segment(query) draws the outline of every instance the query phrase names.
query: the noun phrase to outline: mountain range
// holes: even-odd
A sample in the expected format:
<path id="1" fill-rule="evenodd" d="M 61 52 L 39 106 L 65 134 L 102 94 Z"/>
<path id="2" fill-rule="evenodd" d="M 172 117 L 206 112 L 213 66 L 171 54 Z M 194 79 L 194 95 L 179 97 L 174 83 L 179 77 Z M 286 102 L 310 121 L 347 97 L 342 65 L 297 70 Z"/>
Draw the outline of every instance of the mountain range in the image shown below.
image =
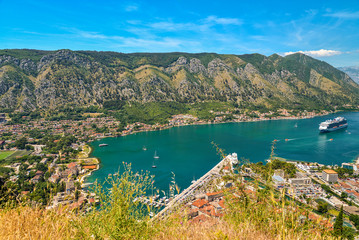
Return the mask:
<path id="1" fill-rule="evenodd" d="M 359 83 L 359 66 L 352 66 L 348 67 L 338 67 L 338 69 L 344 72 L 350 76 L 356 83 Z"/>
<path id="2" fill-rule="evenodd" d="M 236 104 L 240 107 L 250 106 L 262 106 L 268 108 L 284 108 L 305 107 L 318 108 L 339 107 L 359 104 L 359 86 L 345 73 L 324 62 L 299 53 L 294 54 L 283 57 L 276 54 L 267 57 L 259 54 L 248 54 L 240 55 L 205 53 L 194 54 L 186 53 L 137 53 L 127 54 L 115 52 L 75 51 L 68 50 L 48 51 L 20 49 L 0 50 L 0 109 L 8 109 L 23 111 L 54 109 L 65 106 L 75 106 L 84 107 L 93 105 L 102 107 L 109 102 L 176 102 L 191 103 L 209 101 L 231 102 Z"/>

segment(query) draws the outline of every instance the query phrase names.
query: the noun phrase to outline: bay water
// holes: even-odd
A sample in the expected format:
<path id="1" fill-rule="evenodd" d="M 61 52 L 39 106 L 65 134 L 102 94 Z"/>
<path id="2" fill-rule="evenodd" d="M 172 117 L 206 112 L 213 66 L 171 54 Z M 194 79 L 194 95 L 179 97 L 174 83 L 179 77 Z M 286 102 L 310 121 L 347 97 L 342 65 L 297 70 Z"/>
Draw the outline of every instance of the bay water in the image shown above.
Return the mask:
<path id="1" fill-rule="evenodd" d="M 272 141 L 277 139 L 275 153 L 278 157 L 294 160 L 313 162 L 330 165 L 339 165 L 344 162 L 351 162 L 359 156 L 359 112 L 342 112 L 334 114 L 307 119 L 279 120 L 201 125 L 182 126 L 159 131 L 143 132 L 121 137 L 100 139 L 90 143 L 94 150 L 91 155 L 101 160 L 100 168 L 85 180 L 88 182 L 102 181 L 110 174 L 123 170 L 123 163 L 131 163 L 133 171 L 150 171 L 150 175 L 155 175 L 155 187 L 167 191 L 174 172 L 176 182 L 181 189 L 188 187 L 193 179 L 198 179 L 221 160 L 212 142 L 217 144 L 226 154 L 236 152 L 239 157 L 254 162 L 264 161 L 269 158 Z M 343 116 L 348 120 L 349 128 L 330 133 L 320 134 L 318 128 L 320 123 L 327 119 L 331 119 L 338 116 Z M 105 147 L 98 147 L 101 143 L 109 144 Z M 160 158 L 154 159 L 155 152 Z M 151 167 L 156 164 L 156 168 Z"/>

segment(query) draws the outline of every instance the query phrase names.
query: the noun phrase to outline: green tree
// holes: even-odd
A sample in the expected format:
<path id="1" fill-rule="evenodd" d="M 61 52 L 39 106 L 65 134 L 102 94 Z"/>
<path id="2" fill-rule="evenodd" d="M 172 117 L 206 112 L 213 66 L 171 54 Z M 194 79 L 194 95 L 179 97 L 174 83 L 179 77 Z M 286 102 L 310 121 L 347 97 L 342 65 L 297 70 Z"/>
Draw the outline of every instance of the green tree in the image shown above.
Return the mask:
<path id="1" fill-rule="evenodd" d="M 25 145 L 27 144 L 27 140 L 24 136 L 23 138 L 21 138 L 15 141 L 15 142 L 14 144 L 16 148 L 17 146 L 17 149 L 25 149 Z"/>
<path id="2" fill-rule="evenodd" d="M 336 218 L 333 228 L 333 232 L 334 236 L 340 237 L 341 235 L 342 237 L 343 231 L 343 206 L 342 206 L 338 215 Z"/>
<path id="3" fill-rule="evenodd" d="M 74 194 L 75 194 L 75 196 L 76 202 L 78 200 L 80 195 L 80 191 L 78 190 L 76 190 Z"/>
<path id="4" fill-rule="evenodd" d="M 328 203 L 322 202 L 321 201 L 318 205 L 318 210 L 317 208 L 318 212 L 319 212 L 323 214 L 328 212 Z"/>
<path id="5" fill-rule="evenodd" d="M 355 230 L 353 228 L 346 226 L 343 227 L 342 239 L 354 240 Z"/>
<path id="6" fill-rule="evenodd" d="M 359 229 L 359 216 L 357 215 L 351 214 L 349 218 L 357 229 Z"/>

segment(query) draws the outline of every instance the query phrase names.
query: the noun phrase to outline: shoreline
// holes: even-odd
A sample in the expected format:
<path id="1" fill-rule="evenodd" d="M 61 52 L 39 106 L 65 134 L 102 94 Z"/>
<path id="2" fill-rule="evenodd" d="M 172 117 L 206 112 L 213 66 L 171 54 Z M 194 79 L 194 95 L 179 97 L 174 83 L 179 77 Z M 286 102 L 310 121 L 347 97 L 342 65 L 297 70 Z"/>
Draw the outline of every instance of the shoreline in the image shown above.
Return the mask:
<path id="1" fill-rule="evenodd" d="M 339 112 L 342 112 L 342 110 L 338 110 L 340 111 L 329 112 L 324 114 L 316 114 L 312 116 L 296 117 L 280 117 L 273 119 L 260 119 L 244 120 L 234 121 L 236 120 L 217 122 L 213 122 L 193 123 L 189 123 L 181 125 L 173 125 L 162 128 L 163 129 L 143 130 L 136 131 L 129 133 L 125 134 L 100 137 L 96 139 L 90 141 L 85 144 L 87 144 L 91 143 L 95 141 L 108 138 L 121 137 L 143 132 L 148 132 L 166 130 L 174 127 L 193 126 L 218 124 L 233 123 L 257 122 L 264 121 L 269 121 L 274 120 L 272 121 L 279 120 L 298 120 L 309 119 L 314 118 L 320 116 L 324 116 Z M 353 111 L 355 112 L 359 112 L 359 111 Z M 93 149 L 91 148 L 92 149 L 91 154 L 93 150 Z"/>
<path id="2" fill-rule="evenodd" d="M 79 178 L 79 182 L 81 183 L 81 187 L 84 188 L 87 183 L 86 180 L 87 177 L 91 176 L 93 172 L 99 170 L 100 168 L 100 159 L 96 157 L 91 157 L 91 153 L 93 152 L 93 147 L 89 144 L 91 142 L 85 143 L 84 148 L 86 145 L 89 149 L 89 152 L 85 153 L 85 156 L 81 158 L 78 158 L 78 162 L 79 161 L 87 159 L 91 159 L 96 161 L 92 164 L 96 165 L 96 169 L 94 169 L 90 170 L 90 171 Z"/>
<path id="3" fill-rule="evenodd" d="M 89 144 L 102 139 L 118 137 L 123 137 L 137 133 L 148 132 L 166 130 L 175 127 L 192 126 L 207 125 L 216 124 L 235 123 L 256 122 L 264 121 L 277 120 L 300 120 L 309 119 L 321 116 L 324 116 L 337 113 L 340 112 L 344 112 L 340 110 L 339 111 L 335 111 L 322 114 L 316 114 L 312 116 L 294 117 L 278 117 L 274 119 L 257 119 L 247 120 L 243 121 L 243 120 L 238 121 L 234 120 L 229 121 L 213 122 L 193 123 L 189 123 L 181 125 L 175 125 L 167 126 L 163 128 L 159 129 L 147 130 L 141 130 L 132 132 L 127 134 L 123 134 L 115 136 L 107 136 L 95 139 L 86 143 L 90 148 L 91 150 L 87 157 L 89 157 L 94 150 Z M 100 159 L 94 156 L 92 158 L 98 159 L 97 160 L 97 168 L 91 171 L 80 179 L 83 181 L 83 184 L 86 184 L 86 178 L 91 175 L 93 171 L 96 171 L 100 169 Z M 359 163 L 359 157 L 358 155 L 356 160 L 354 159 L 351 161 L 357 161 L 358 165 Z M 306 161 L 299 161 L 302 162 L 308 162 Z M 309 162 L 307 163 L 311 163 L 313 162 Z"/>

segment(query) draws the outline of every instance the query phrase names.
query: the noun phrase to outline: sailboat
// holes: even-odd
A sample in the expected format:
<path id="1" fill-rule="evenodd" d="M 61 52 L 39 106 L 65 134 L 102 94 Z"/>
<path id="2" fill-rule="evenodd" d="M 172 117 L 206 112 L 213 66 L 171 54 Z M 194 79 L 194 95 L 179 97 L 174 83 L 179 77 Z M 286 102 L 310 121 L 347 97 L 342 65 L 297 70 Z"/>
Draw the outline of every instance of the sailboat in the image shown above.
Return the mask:
<path id="1" fill-rule="evenodd" d="M 156 168 L 155 161 L 155 160 L 159 158 L 159 156 L 158 156 L 156 151 L 155 151 L 153 163 L 152 168 Z"/>
<path id="2" fill-rule="evenodd" d="M 298 126 L 297 122 L 294 126 L 296 129 Z"/>
<path id="3" fill-rule="evenodd" d="M 158 166 L 155 165 L 155 161 L 153 161 L 152 168 L 156 168 Z"/>

